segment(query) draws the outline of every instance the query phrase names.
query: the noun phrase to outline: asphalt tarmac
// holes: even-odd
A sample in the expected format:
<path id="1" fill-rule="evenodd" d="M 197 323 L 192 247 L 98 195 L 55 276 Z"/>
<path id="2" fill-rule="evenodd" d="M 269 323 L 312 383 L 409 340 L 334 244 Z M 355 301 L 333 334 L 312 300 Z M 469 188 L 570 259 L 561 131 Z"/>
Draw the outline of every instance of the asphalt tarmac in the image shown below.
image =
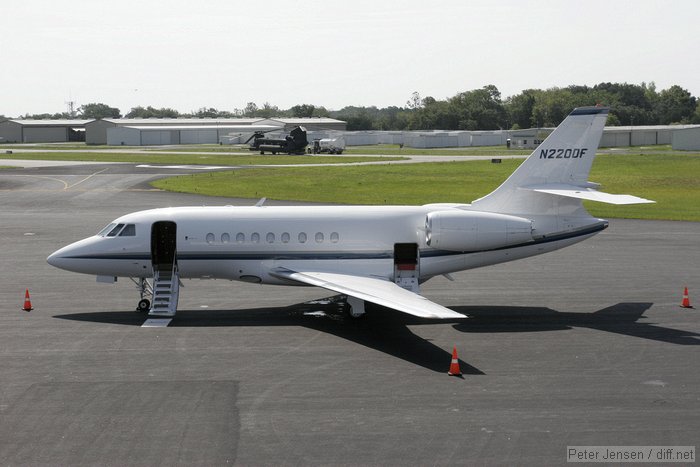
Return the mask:
<path id="1" fill-rule="evenodd" d="M 700 311 L 680 308 L 683 287 L 688 285 L 693 303 L 700 301 L 700 223 L 612 220 L 610 228 L 590 240 L 555 253 L 511 263 L 455 274 L 455 283 L 439 277 L 422 286 L 426 297 L 471 317 L 458 322 L 422 320 L 375 307 L 360 321 L 345 317 L 322 289 L 273 287 L 222 281 L 184 281 L 177 318 L 166 328 L 142 328 L 145 317 L 134 312 L 139 293 L 127 279 L 111 285 L 96 283 L 95 278 L 55 269 L 44 261 L 53 250 L 98 231 L 115 217 L 140 209 L 181 205 L 255 204 L 255 200 L 216 199 L 154 191 L 146 182 L 161 176 L 189 173 L 187 169 L 138 168 L 130 164 L 41 167 L 0 171 L 0 298 L 0 465 L 480 465 L 564 465 L 568 445 L 661 446 L 697 445 L 700 438 Z M 447 376 L 453 345 L 458 349 L 463 378 Z M 20 311 L 28 287 L 35 310 Z"/>

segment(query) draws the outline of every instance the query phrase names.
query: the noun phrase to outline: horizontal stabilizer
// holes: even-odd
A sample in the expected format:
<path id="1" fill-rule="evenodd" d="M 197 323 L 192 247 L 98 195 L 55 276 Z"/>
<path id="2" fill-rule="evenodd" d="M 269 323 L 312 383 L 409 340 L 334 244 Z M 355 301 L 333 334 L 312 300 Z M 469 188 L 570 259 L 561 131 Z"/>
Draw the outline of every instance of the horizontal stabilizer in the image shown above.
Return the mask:
<path id="1" fill-rule="evenodd" d="M 612 194 L 601 192 L 591 188 L 562 184 L 545 184 L 541 185 L 531 185 L 523 187 L 521 189 L 542 193 L 560 196 L 620 205 L 636 204 L 655 203 L 655 201 L 650 200 L 630 195 Z"/>
<path id="2" fill-rule="evenodd" d="M 417 317 L 439 319 L 464 319 L 466 316 L 439 305 L 417 294 L 402 288 L 393 282 L 379 278 L 334 273 L 316 272 L 298 272 L 283 268 L 270 272 L 273 276 L 323 288 L 400 311 Z"/>

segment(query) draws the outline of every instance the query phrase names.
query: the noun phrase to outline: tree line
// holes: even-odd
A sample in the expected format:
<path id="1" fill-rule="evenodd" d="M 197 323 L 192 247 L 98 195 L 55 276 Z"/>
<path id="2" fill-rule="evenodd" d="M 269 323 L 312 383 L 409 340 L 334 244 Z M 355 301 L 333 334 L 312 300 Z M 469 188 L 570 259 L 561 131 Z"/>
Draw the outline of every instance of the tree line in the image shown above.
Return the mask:
<path id="1" fill-rule="evenodd" d="M 347 106 L 339 110 L 329 110 L 322 106 L 300 104 L 284 110 L 267 102 L 260 106 L 250 101 L 244 108 L 225 111 L 204 107 L 190 113 L 181 113 L 173 108 L 133 107 L 123 118 L 180 118 L 285 117 L 329 117 L 346 121 L 348 130 L 482 130 L 513 129 L 557 126 L 573 108 L 600 104 L 612 107 L 606 125 L 659 125 L 700 123 L 700 100 L 685 89 L 677 85 L 658 91 L 652 82 L 639 84 L 617 83 L 601 83 L 591 87 L 575 85 L 562 88 L 538 89 L 527 89 L 516 95 L 503 99 L 499 90 L 493 85 L 463 92 L 442 100 L 431 97 L 422 97 L 415 91 L 403 106 L 390 106 L 386 108 Z M 26 115 L 21 118 L 42 119 L 78 118 L 83 119 L 110 118 L 122 118 L 121 110 L 102 103 L 90 103 L 79 107 L 74 116 L 68 113 Z"/>

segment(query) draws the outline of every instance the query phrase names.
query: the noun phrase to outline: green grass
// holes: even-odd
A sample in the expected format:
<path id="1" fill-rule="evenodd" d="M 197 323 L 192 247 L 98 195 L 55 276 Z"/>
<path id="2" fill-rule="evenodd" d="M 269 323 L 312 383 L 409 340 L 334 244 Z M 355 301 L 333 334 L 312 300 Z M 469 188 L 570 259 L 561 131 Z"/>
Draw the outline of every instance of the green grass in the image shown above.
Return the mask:
<path id="1" fill-rule="evenodd" d="M 599 203 L 585 203 L 594 216 L 606 217 L 700 221 L 700 154 L 650 154 L 646 155 L 601 155 L 596 158 L 589 179 L 602 184 L 601 190 L 613 193 L 622 193 L 631 194 L 656 201 L 656 204 L 616 206 Z"/>
<path id="2" fill-rule="evenodd" d="M 529 155 L 533 150 L 511 150 L 507 149 L 503 146 L 479 147 L 463 147 L 432 149 L 414 148 L 405 147 L 401 148 L 397 145 L 372 145 L 368 146 L 352 146 L 345 149 L 344 154 L 384 155 L 394 155 L 398 156 L 405 155 L 434 155 L 455 156 L 459 155 L 468 156 Z"/>
<path id="3" fill-rule="evenodd" d="M 421 204 L 433 202 L 470 200 L 475 192 L 485 193 L 496 184 L 495 179 L 504 180 L 520 161 L 505 160 L 495 173 L 492 167 L 498 165 L 479 161 L 463 163 L 459 162 L 368 166 L 268 169 L 250 169 L 194 175 L 171 178 L 154 182 L 154 186 L 167 190 L 231 197 L 283 199 L 332 203 L 365 204 Z"/>
<path id="4" fill-rule="evenodd" d="M 43 152 L 39 151 L 8 154 L 0 154 L 0 159 L 50 160 L 54 160 L 145 163 L 151 164 L 190 165 L 219 165 L 224 166 L 249 165 L 315 164 L 365 162 L 392 160 L 378 157 L 363 157 L 341 158 L 330 156 L 279 156 L 250 154 L 250 155 L 215 154 L 200 155 L 194 154 L 163 154 L 155 152 L 141 152 L 135 153 L 79 151 L 71 152 Z M 401 160 L 397 156 L 394 160 Z"/>
<path id="5" fill-rule="evenodd" d="M 257 152 L 253 152 L 249 150 L 247 145 L 229 145 L 207 144 L 199 144 L 197 145 L 185 145 L 161 147 L 142 147 L 147 151 L 152 151 L 156 152 L 160 151 L 167 152 L 205 152 L 228 153 L 238 153 L 257 154 Z"/>
<path id="6" fill-rule="evenodd" d="M 153 182 L 154 187 L 173 191 L 196 193 L 215 196 L 253 198 L 265 197 L 276 199 L 351 204 L 423 204 L 435 202 L 469 202 L 490 192 L 506 179 L 522 160 L 503 160 L 502 164 L 493 164 L 488 161 L 456 162 L 420 164 L 341 167 L 313 167 L 266 169 L 250 169 L 177 177 Z M 696 175 L 700 173 L 700 154 L 670 155 L 615 155 L 598 155 L 595 161 L 590 179 L 603 185 L 602 190 L 611 193 L 627 193 L 655 200 L 657 204 L 649 205 L 615 206 L 598 203 L 585 203 L 591 213 L 599 217 L 658 219 L 700 221 L 700 181 Z"/>

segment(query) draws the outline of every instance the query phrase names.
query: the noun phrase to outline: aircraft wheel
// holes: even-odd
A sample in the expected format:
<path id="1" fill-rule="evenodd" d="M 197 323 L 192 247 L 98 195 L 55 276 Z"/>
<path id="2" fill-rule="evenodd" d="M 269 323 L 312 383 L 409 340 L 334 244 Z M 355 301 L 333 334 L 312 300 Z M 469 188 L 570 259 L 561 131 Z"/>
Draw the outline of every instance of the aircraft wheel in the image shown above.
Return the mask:
<path id="1" fill-rule="evenodd" d="M 352 297 L 348 297 L 346 301 L 346 308 L 348 316 L 353 319 L 359 319 L 363 317 L 366 313 L 365 308 L 365 304 L 363 300 Z"/>
<path id="2" fill-rule="evenodd" d="M 144 313 L 149 311 L 150 307 L 150 301 L 147 299 L 141 299 L 138 303 L 136 312 L 137 311 L 138 312 Z"/>

